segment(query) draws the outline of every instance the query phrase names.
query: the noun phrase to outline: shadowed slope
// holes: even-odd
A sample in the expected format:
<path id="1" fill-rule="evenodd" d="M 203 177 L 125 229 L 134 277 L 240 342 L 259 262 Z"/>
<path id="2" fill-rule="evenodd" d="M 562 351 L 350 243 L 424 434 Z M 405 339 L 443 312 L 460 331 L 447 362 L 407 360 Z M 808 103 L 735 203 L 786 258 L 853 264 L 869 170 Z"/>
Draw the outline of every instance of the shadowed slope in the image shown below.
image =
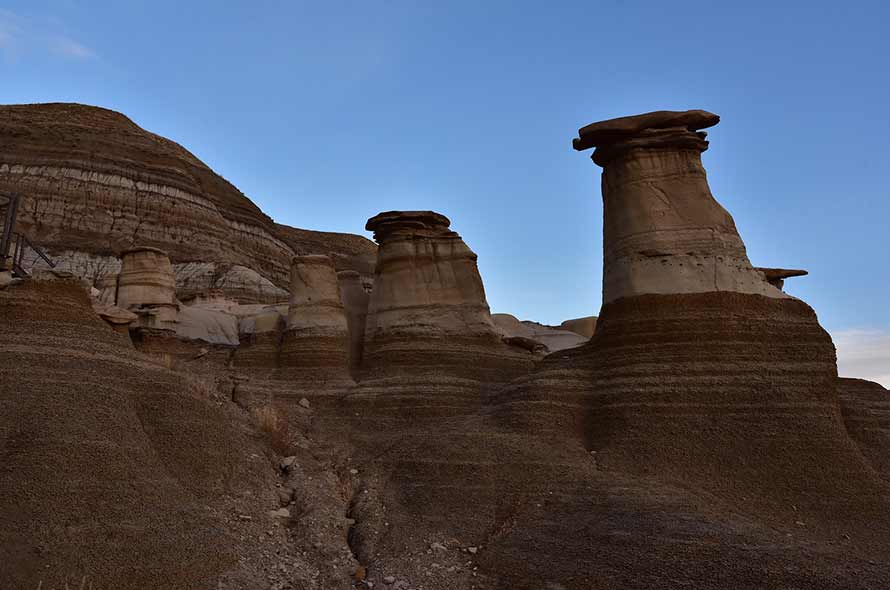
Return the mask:
<path id="1" fill-rule="evenodd" d="M 148 362 L 92 313 L 87 296 L 76 283 L 32 282 L 0 292 L 0 498 L 0 586 L 14 588 L 59 588 L 64 580 L 86 578 L 97 588 L 208 588 L 219 575 L 237 564 L 238 541 L 229 521 L 239 512 L 247 515 L 274 504 L 272 472 L 264 458 L 265 447 L 241 417 L 210 402 L 206 393 L 178 375 Z"/>
<path id="2" fill-rule="evenodd" d="M 885 481 L 890 481 L 890 392 L 880 384 L 860 379 L 840 378 L 838 382 L 838 388 L 844 421 L 852 439 L 858 444 L 864 456 Z"/>

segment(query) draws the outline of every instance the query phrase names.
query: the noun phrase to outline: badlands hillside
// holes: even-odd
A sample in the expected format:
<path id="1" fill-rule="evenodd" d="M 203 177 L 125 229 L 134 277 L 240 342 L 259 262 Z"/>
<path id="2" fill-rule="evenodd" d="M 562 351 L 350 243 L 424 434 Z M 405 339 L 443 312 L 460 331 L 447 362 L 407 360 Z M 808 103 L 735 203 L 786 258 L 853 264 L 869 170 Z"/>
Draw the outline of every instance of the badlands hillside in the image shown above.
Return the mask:
<path id="1" fill-rule="evenodd" d="M 547 326 L 490 311 L 475 254 L 448 217 L 433 211 L 388 211 L 362 221 L 375 240 L 277 225 L 240 192 L 177 144 L 141 129 L 123 115 L 87 105 L 0 106 L 0 207 L 9 249 L 0 282 L 0 589 L 307 589 L 370 588 L 400 590 L 683 588 L 880 589 L 890 587 L 890 394 L 875 382 L 838 378 L 834 345 L 809 305 L 783 292 L 783 281 L 804 271 L 755 267 L 731 217 L 711 193 L 700 157 L 718 117 L 705 111 L 657 112 L 587 125 L 573 143 L 601 167 L 604 232 L 603 306 L 597 315 Z"/>

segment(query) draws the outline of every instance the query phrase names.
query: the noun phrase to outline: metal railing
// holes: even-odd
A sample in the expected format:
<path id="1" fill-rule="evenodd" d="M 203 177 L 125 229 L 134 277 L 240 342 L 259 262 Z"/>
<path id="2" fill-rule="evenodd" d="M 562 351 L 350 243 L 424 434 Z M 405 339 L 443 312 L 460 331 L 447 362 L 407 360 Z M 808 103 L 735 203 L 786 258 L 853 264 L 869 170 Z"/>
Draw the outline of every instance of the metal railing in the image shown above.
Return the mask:
<path id="1" fill-rule="evenodd" d="M 2 233 L 0 233 L 0 270 L 11 270 L 14 276 L 23 278 L 29 276 L 23 265 L 26 249 L 33 251 L 51 268 L 55 268 L 55 264 L 39 247 L 34 245 L 24 234 L 15 231 L 15 227 L 19 204 L 22 200 L 20 194 L 13 193 L 9 194 L 0 194 L 0 217 L 3 221 Z M 12 256 L 8 255 L 11 247 L 13 251 Z"/>

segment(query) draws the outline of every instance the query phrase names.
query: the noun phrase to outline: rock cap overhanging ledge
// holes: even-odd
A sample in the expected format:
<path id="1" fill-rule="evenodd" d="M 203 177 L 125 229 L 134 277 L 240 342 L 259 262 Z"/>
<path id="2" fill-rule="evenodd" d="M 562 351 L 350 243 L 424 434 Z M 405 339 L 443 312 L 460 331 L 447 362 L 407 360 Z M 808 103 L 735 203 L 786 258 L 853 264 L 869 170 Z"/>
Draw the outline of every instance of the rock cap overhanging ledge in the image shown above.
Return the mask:
<path id="1" fill-rule="evenodd" d="M 611 144 L 637 136 L 649 129 L 658 130 L 678 128 L 685 128 L 690 131 L 696 131 L 714 126 L 721 120 L 719 116 L 704 110 L 697 109 L 682 111 L 656 111 L 637 115 L 621 117 L 592 123 L 579 129 L 579 137 L 573 139 L 573 149 L 580 151 Z"/>

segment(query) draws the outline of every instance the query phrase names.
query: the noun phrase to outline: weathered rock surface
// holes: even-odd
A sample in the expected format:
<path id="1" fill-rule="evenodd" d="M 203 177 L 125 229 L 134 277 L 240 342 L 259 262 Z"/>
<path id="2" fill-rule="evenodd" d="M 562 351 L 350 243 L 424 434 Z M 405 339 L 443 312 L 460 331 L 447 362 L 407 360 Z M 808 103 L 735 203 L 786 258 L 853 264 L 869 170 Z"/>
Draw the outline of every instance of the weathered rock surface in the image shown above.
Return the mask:
<path id="1" fill-rule="evenodd" d="M 177 337 L 187 340 L 195 340 L 215 344 L 230 346 L 236 346 L 240 345 L 239 336 L 239 318 L 232 313 L 194 305 L 184 305 L 180 307 L 175 328 Z"/>
<path id="2" fill-rule="evenodd" d="M 539 343 L 546 347 L 547 352 L 554 352 L 583 345 L 589 338 L 567 329 L 561 329 L 530 321 L 522 321 L 509 314 L 493 314 L 492 318 L 498 332 L 506 338 L 525 338 Z"/>
<path id="3" fill-rule="evenodd" d="M 340 266 L 368 273 L 373 261 L 373 243 L 359 236 L 302 230 L 275 224 L 238 190 L 177 143 L 143 130 L 123 115 L 106 109 L 76 104 L 0 105 L 0 190 L 13 190 L 25 196 L 19 215 L 19 224 L 34 243 L 46 247 L 69 267 L 94 276 L 117 269 L 93 270 L 137 243 L 158 247 L 169 253 L 174 264 L 197 262 L 221 266 L 216 275 L 223 275 L 236 266 L 246 268 L 281 289 L 287 288 L 290 260 L 295 252 L 332 254 Z M 222 287 L 234 283 L 233 295 L 246 302 L 271 302 L 266 283 L 255 294 L 249 289 L 255 280 L 243 281 L 240 271 L 222 281 Z M 208 281 L 202 286 L 193 275 L 188 290 L 210 289 L 221 283 L 218 276 L 202 274 Z"/>
<path id="4" fill-rule="evenodd" d="M 357 271 L 345 270 L 337 273 L 341 299 L 346 316 L 350 338 L 349 359 L 350 372 L 357 377 L 361 365 L 364 343 L 367 316 L 370 297 L 369 290 L 365 288 L 360 275 Z"/>
<path id="5" fill-rule="evenodd" d="M 269 304 L 288 299 L 288 291 L 284 288 L 278 287 L 271 281 L 250 268 L 244 266 L 213 262 L 190 262 L 173 265 L 176 280 L 176 291 L 178 299 L 187 299 L 213 292 L 219 292 L 240 303 L 248 304 L 257 303 Z"/>
<path id="6" fill-rule="evenodd" d="M 788 297 L 768 282 L 751 264 L 731 216 L 711 195 L 700 154 L 709 146 L 704 133 L 694 131 L 714 124 L 720 119 L 701 110 L 682 113 L 660 112 L 608 121 L 583 128 L 581 149 L 595 146 L 594 161 L 603 166 L 602 193 L 604 212 L 604 260 L 603 301 L 607 303 L 625 297 L 647 294 L 692 293 L 723 291 L 758 294 L 777 298 Z M 590 128 L 609 129 L 609 133 L 591 132 Z M 622 133 L 611 133 L 613 127 Z"/>
<path id="7" fill-rule="evenodd" d="M 235 354 L 234 361 L 235 365 L 241 368 L 276 369 L 280 366 L 280 347 L 286 327 L 288 304 L 283 304 L 263 306 L 242 306 L 239 321 L 239 347 Z"/>
<path id="8" fill-rule="evenodd" d="M 587 317 L 572 319 L 563 321 L 559 326 L 563 329 L 568 330 L 580 335 L 588 339 L 592 337 L 596 329 L 597 317 L 595 316 L 587 316 Z"/>

